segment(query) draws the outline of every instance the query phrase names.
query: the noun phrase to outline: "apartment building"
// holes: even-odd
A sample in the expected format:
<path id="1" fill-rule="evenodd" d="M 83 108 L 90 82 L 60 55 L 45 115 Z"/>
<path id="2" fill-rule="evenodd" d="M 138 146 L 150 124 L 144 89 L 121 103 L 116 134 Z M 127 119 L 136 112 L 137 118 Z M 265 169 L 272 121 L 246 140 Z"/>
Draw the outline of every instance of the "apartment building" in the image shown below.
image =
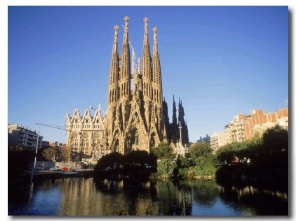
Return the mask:
<path id="1" fill-rule="evenodd" d="M 251 140 L 256 134 L 261 135 L 269 128 L 271 128 L 277 125 L 281 126 L 283 128 L 288 130 L 288 108 L 286 107 L 278 110 L 274 112 L 266 113 L 261 109 L 257 109 L 252 111 L 251 115 L 239 114 L 236 116 L 234 118 L 229 124 L 225 126 L 226 139 L 228 143 L 237 142 L 241 142 L 247 140 Z"/>
<path id="2" fill-rule="evenodd" d="M 244 122 L 247 118 L 248 117 L 244 114 L 239 114 L 234 117 L 234 118 L 229 124 L 225 126 L 226 140 L 227 143 L 237 142 L 241 142 L 246 140 Z"/>
<path id="3" fill-rule="evenodd" d="M 8 124 L 8 146 L 21 146 L 25 149 L 30 149 L 34 150 L 36 147 L 38 142 L 38 148 L 41 148 L 42 146 L 43 140 L 43 136 L 40 136 L 37 131 L 35 131 L 31 130 L 26 127 L 21 126 L 16 123 L 14 124 Z"/>
<path id="4" fill-rule="evenodd" d="M 220 132 L 216 133 L 216 131 L 214 134 L 210 136 L 210 146 L 213 151 L 214 154 L 221 146 L 223 146 L 227 144 L 227 139 L 226 139 L 227 137 L 225 132 Z"/>

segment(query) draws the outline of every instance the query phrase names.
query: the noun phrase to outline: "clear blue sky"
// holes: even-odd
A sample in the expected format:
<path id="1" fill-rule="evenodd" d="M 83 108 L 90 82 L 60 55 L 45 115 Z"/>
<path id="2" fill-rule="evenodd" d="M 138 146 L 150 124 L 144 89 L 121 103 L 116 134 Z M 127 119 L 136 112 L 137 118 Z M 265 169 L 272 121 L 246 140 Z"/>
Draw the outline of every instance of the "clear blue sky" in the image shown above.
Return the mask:
<path id="1" fill-rule="evenodd" d="M 106 111 L 108 79 L 114 29 L 114 25 L 119 25 L 119 51 L 121 52 L 123 18 L 127 15 L 129 19 L 129 37 L 138 57 L 142 55 L 143 27 L 143 17 L 149 17 L 150 42 L 152 52 L 152 27 L 158 27 L 158 42 L 162 71 L 163 93 L 169 108 L 169 117 L 172 118 L 172 98 L 174 94 L 177 105 L 179 96 L 182 100 L 189 131 L 190 142 L 194 142 L 207 134 L 223 131 L 225 126 L 239 113 L 249 114 L 255 109 L 262 109 L 267 113 L 288 106 L 289 77 L 288 72 L 288 8 L 272 6 L 261 7 L 249 6 L 244 7 L 226 6 L 201 7 L 197 6 L 122 6 L 66 6 L 22 7 L 12 6 L 8 8 L 8 124 L 17 123 L 34 130 L 40 130 L 44 140 L 66 142 L 65 132 L 57 129 L 39 126 L 34 123 L 43 123 L 64 126 L 66 113 L 73 115 L 74 109 L 79 109 L 81 114 L 91 106 L 98 107 L 99 103 L 103 111 Z"/>

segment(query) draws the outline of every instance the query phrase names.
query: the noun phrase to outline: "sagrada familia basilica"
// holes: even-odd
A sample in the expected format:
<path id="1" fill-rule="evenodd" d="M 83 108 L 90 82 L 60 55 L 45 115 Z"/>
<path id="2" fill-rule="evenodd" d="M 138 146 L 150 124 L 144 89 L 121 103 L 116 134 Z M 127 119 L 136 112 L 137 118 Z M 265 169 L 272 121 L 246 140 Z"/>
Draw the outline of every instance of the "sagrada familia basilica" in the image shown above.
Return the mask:
<path id="1" fill-rule="evenodd" d="M 109 74 L 108 91 L 107 111 L 104 115 L 99 108 L 95 112 L 93 117 L 91 114 L 91 108 L 87 109 L 81 117 L 79 109 L 75 110 L 73 116 L 67 114 L 66 118 L 67 144 L 73 152 L 81 152 L 85 154 L 98 159 L 104 155 L 116 151 L 122 154 L 126 154 L 133 150 L 143 150 L 150 152 L 152 147 L 156 147 L 163 142 L 168 144 L 175 149 L 179 147 L 183 147 L 187 145 L 189 141 L 187 124 L 184 118 L 184 110 L 182 102 L 179 98 L 178 110 L 173 95 L 173 108 L 172 121 L 169 123 L 168 110 L 168 106 L 163 96 L 161 67 L 158 48 L 157 33 L 157 28 L 153 27 L 153 48 L 151 56 L 148 28 L 148 18 L 144 18 L 144 30 L 142 55 L 141 59 L 136 57 L 134 50 L 129 39 L 129 19 L 126 15 L 125 20 L 121 54 L 119 53 L 118 46 L 118 35 L 119 27 L 114 25 L 114 34 L 112 52 Z"/>

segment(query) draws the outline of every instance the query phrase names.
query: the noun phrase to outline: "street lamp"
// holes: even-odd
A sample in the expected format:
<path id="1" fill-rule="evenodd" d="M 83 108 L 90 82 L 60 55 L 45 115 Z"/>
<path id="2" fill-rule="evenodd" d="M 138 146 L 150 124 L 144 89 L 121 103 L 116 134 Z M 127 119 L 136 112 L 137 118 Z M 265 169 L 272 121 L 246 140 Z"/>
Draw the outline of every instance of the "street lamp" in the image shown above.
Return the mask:
<path id="1" fill-rule="evenodd" d="M 33 179 L 33 175 L 36 165 L 37 155 L 39 140 L 39 133 L 38 131 L 37 136 L 36 148 L 35 153 L 34 164 L 32 168 L 31 179 L 31 183 Z"/>
<path id="2" fill-rule="evenodd" d="M 82 132 L 79 132 L 79 142 L 80 150 L 79 157 L 79 161 L 82 161 L 82 152 L 83 154 L 82 148 L 83 144 L 82 139 Z"/>

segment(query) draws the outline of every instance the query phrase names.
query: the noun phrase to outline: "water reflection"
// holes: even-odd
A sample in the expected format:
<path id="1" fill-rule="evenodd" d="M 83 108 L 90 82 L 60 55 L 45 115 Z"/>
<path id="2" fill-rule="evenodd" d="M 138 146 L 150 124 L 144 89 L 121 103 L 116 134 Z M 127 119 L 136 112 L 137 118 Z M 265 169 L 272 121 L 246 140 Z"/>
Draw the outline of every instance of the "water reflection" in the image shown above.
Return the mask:
<path id="1" fill-rule="evenodd" d="M 250 211 L 251 214 L 256 215 L 288 215 L 288 198 L 287 193 L 271 190 L 258 189 L 251 186 L 238 187 L 232 186 L 222 187 L 220 194 L 221 199 L 227 204 L 237 203 L 237 207 L 242 210 L 246 211 Z"/>
<path id="2" fill-rule="evenodd" d="M 169 180 L 165 181 L 150 181 L 138 182 L 135 180 L 126 179 L 122 180 L 95 180 L 92 178 L 63 178 L 65 179 L 35 181 L 32 186 L 22 186 L 18 185 L 9 187 L 9 215 L 41 215 L 64 216 L 115 216 L 119 215 L 138 216 L 229 216 L 278 215 L 288 215 L 288 203 L 287 194 L 279 192 L 262 190 L 257 189 L 251 186 L 246 186 L 242 188 L 232 186 L 224 187 L 219 185 L 213 181 L 191 180 L 174 182 Z"/>

